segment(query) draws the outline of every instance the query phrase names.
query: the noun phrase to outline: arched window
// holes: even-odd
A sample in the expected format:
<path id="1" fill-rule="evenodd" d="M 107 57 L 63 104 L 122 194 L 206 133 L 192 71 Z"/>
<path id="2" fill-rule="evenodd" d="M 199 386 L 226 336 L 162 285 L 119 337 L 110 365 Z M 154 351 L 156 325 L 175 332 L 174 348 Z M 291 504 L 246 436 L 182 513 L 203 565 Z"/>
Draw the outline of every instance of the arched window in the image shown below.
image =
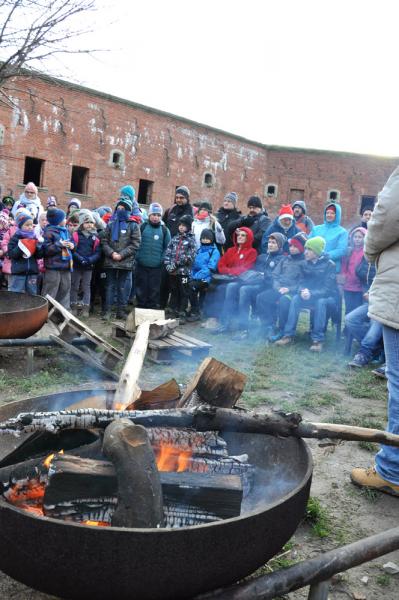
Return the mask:
<path id="1" fill-rule="evenodd" d="M 278 188 L 279 187 L 275 184 L 271 183 L 265 186 L 265 196 L 271 198 L 277 198 Z"/>
<path id="2" fill-rule="evenodd" d="M 112 150 L 110 156 L 109 164 L 115 168 L 118 169 L 123 168 L 124 164 L 124 154 L 122 151 L 118 150 Z"/>
<path id="3" fill-rule="evenodd" d="M 204 178 L 204 185 L 208 187 L 212 187 L 214 182 L 213 179 L 213 175 L 210 173 L 205 173 Z"/>

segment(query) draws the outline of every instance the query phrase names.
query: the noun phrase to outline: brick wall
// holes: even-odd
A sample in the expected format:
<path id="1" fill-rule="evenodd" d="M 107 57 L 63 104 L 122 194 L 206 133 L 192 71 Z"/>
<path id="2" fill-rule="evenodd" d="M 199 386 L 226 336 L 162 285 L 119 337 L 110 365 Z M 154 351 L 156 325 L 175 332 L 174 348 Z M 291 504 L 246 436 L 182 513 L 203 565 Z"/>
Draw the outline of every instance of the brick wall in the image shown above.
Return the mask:
<path id="1" fill-rule="evenodd" d="M 209 198 L 217 209 L 226 193 L 235 190 L 239 195 L 240 209 L 245 209 L 247 197 L 254 194 L 262 197 L 269 212 L 274 216 L 279 205 L 296 196 L 291 190 L 302 190 L 311 216 L 316 222 L 320 221 L 329 190 L 339 190 L 345 225 L 357 222 L 361 195 L 377 195 L 399 159 L 312 150 L 305 150 L 263 145 L 180 118 L 84 88 L 48 78 L 30 78 L 16 81 L 13 107 L 0 106 L 0 124 L 4 129 L 2 145 L 0 136 L 0 183 L 2 195 L 11 192 L 17 197 L 22 190 L 26 156 L 44 159 L 41 196 L 44 202 L 48 194 L 55 194 L 63 207 L 74 194 L 70 192 L 72 165 L 89 168 L 88 196 L 83 198 L 83 205 L 90 207 L 114 203 L 120 186 L 130 182 L 138 190 L 140 179 L 154 181 L 152 199 L 161 202 L 165 208 L 173 202 L 175 186 L 183 184 L 190 188 L 192 201 Z M 115 150 L 122 153 L 124 160 L 119 169 L 112 164 L 112 154 Z M 277 198 L 265 196 L 268 183 L 278 187 Z M 205 173 L 212 176 L 212 188 L 204 184 Z"/>

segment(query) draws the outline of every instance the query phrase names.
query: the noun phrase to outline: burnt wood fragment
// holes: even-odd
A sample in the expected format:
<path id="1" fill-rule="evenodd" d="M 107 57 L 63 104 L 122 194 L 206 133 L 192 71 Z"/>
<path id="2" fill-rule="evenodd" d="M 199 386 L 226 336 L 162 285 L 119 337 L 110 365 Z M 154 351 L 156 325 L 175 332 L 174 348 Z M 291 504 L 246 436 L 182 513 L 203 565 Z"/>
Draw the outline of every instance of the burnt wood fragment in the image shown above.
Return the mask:
<path id="1" fill-rule="evenodd" d="M 105 429 L 103 444 L 103 453 L 113 462 L 118 482 L 118 506 L 112 518 L 112 526 L 129 527 L 154 528 L 163 526 L 163 503 L 161 483 L 153 451 L 145 427 L 133 424 L 129 419 L 121 419 L 113 422 Z"/>

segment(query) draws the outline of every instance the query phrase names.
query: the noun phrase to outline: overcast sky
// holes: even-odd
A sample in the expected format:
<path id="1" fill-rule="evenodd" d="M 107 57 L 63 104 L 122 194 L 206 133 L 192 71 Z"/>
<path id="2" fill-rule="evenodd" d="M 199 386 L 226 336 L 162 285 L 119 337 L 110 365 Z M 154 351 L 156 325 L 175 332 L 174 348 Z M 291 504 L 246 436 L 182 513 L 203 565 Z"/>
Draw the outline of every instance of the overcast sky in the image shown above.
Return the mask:
<path id="1" fill-rule="evenodd" d="M 108 52 L 99 54 L 95 59 L 73 58 L 64 59 L 63 77 L 84 85 L 222 129 L 262 143 L 399 156 L 399 80 L 398 42 L 399 4 L 396 0 L 192 0 L 116 0 L 111 7 L 100 10 L 93 19 L 94 36 L 90 41 L 92 47 L 108 48 Z"/>

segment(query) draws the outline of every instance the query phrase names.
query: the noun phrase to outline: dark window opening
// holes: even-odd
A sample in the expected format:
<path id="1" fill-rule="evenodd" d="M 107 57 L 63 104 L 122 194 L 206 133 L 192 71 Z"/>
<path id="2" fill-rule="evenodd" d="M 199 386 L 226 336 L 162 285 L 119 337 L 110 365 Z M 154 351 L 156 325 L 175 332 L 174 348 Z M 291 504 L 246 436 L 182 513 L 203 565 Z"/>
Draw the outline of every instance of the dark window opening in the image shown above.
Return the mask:
<path id="1" fill-rule="evenodd" d="M 154 183 L 153 181 L 142 179 L 139 180 L 138 203 L 141 204 L 151 204 L 152 200 L 153 187 Z"/>
<path id="2" fill-rule="evenodd" d="M 44 160 L 31 157 L 25 157 L 25 161 L 24 176 L 23 182 L 25 185 L 30 182 L 32 182 L 38 187 L 42 186 L 43 175 L 44 165 Z"/>
<path id="3" fill-rule="evenodd" d="M 117 152 L 114 152 L 112 156 L 112 163 L 115 165 L 119 165 L 121 161 L 121 154 Z"/>
<path id="4" fill-rule="evenodd" d="M 71 193 L 86 195 L 88 190 L 88 186 L 89 170 L 88 168 L 76 166 L 72 166 L 71 184 L 70 189 Z"/>
<path id="5" fill-rule="evenodd" d="M 364 210 L 374 210 L 374 206 L 376 201 L 376 196 L 366 195 L 362 195 L 361 198 L 360 214 L 362 214 Z"/>
<path id="6" fill-rule="evenodd" d="M 304 200 L 305 194 L 304 190 L 300 189 L 291 189 L 290 192 L 290 203 L 292 203 L 299 200 Z"/>
<path id="7" fill-rule="evenodd" d="M 333 201 L 338 200 L 338 192 L 334 190 L 329 192 L 329 200 Z"/>
<path id="8" fill-rule="evenodd" d="M 267 192 L 266 190 L 267 196 L 271 197 L 276 195 L 276 192 L 277 190 L 275 185 L 268 185 L 267 188 Z"/>
<path id="9" fill-rule="evenodd" d="M 213 178 L 212 174 L 208 173 L 206 173 L 204 177 L 204 184 L 208 187 L 212 187 L 213 183 Z"/>

